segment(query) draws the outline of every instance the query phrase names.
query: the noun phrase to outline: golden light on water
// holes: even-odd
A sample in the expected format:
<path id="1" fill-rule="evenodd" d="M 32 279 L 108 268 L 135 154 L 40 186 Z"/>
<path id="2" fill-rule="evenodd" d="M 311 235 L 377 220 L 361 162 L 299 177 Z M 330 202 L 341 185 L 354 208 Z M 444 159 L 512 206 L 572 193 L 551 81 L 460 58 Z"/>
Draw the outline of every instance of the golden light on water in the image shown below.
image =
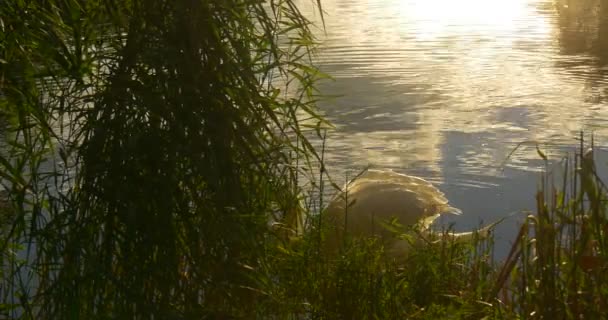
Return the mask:
<path id="1" fill-rule="evenodd" d="M 397 3 L 400 13 L 404 15 L 413 17 L 417 20 L 433 21 L 441 25 L 471 25 L 496 26 L 500 28 L 503 26 L 508 27 L 512 24 L 514 19 L 520 17 L 526 13 L 525 7 L 526 2 L 519 0 L 511 0 L 507 1 L 499 0 L 461 0 L 457 1 L 445 0 L 426 0 L 424 1 L 401 1 Z"/>
<path id="2" fill-rule="evenodd" d="M 589 107 L 587 96 L 603 89 L 591 87 L 582 74 L 595 77 L 592 66 L 583 65 L 570 69 L 558 66 L 560 61 L 572 63 L 583 56 L 562 56 L 559 37 L 563 27 L 552 0 L 328 0 L 322 2 L 326 29 L 318 34 L 322 43 L 318 58 L 321 68 L 337 80 L 320 88 L 324 94 L 341 96 L 323 105 L 330 118 L 340 129 L 333 133 L 327 157 L 339 166 L 374 164 L 380 167 L 404 168 L 421 167 L 441 179 L 448 171 L 471 175 L 477 183 L 482 177 L 500 175 L 494 164 L 502 162 L 516 144 L 523 141 L 550 141 L 568 145 L 573 134 L 582 128 L 593 126 L 594 133 L 608 136 L 608 129 L 599 129 L 596 119 L 608 118 L 608 108 Z M 510 165 L 520 170 L 535 170 L 528 160 L 537 158 L 535 148 L 522 148 L 511 158 Z M 315 8 L 310 8 L 309 12 L 321 23 Z M 592 86 L 603 86 L 605 79 L 597 79 Z M 301 5 L 311 4 L 310 0 L 302 0 Z"/>
<path id="3" fill-rule="evenodd" d="M 608 58 L 588 48 L 605 48 L 608 53 L 608 40 L 599 36 L 597 20 L 582 3 L 597 4 L 598 0 L 323 0 L 325 27 L 317 35 L 321 43 L 316 62 L 323 71 L 333 76 L 335 80 L 324 82 L 319 88 L 323 94 L 339 97 L 321 103 L 321 109 L 338 128 L 329 133 L 324 150 L 325 167 L 338 178 L 369 165 L 420 176 L 439 185 L 468 215 L 468 221 L 474 225 L 480 220 L 489 221 L 496 219 L 495 212 L 489 208 L 529 209 L 534 206 L 532 195 L 538 175 L 533 172 L 546 168 L 538 155 L 536 144 L 551 159 L 558 159 L 577 146 L 575 138 L 581 129 L 593 133 L 597 141 L 608 141 L 608 67 L 597 63 Z M 321 19 L 309 0 L 299 1 L 317 25 L 321 25 Z M 561 9 L 560 3 L 569 2 L 571 7 Z M 509 155 L 519 143 L 524 143 L 514 153 Z M 579 3 L 580 8 L 573 9 L 573 3 Z"/>
<path id="4" fill-rule="evenodd" d="M 544 24 L 543 18 L 539 16 L 531 18 L 530 1 L 520 0 L 460 0 L 456 1 L 450 0 L 412 0 L 408 1 L 396 1 L 390 3 L 396 6 L 401 17 L 408 20 L 407 24 L 414 25 L 412 29 L 416 31 L 417 38 L 430 38 L 448 35 L 455 32 L 460 33 L 482 33 L 486 34 L 517 31 L 518 21 L 527 21 L 534 29 L 542 28 Z"/>

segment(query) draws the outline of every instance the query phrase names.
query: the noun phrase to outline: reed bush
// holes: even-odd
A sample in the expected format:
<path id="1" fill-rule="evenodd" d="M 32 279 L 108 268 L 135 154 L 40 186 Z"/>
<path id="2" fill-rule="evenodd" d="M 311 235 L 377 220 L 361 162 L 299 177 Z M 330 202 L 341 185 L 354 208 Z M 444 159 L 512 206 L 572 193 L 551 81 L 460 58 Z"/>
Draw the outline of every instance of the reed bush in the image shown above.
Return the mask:
<path id="1" fill-rule="evenodd" d="M 289 210 L 300 194 L 296 179 L 302 166 L 317 159 L 300 122 L 300 117 L 324 120 L 316 114 L 314 82 L 322 75 L 309 63 L 314 42 L 307 22 L 292 1 L 67 1 L 13 1 L 0 6 L 2 33 L 1 82 L 3 111 L 9 122 L 1 160 L 2 184 L 10 193 L 10 202 L 17 212 L 8 234 L 1 242 L 2 253 L 15 245 L 23 245 L 24 260 L 3 261 L 2 310 L 8 317 L 63 319 L 72 318 L 204 318 L 249 317 L 258 312 L 256 300 L 263 294 L 256 282 L 266 258 L 267 242 L 276 242 L 266 228 L 272 215 Z"/>
<path id="2" fill-rule="evenodd" d="M 0 244 L 0 317 L 30 319 L 226 319 L 230 318 L 295 319 L 432 319 L 443 318 L 488 319 L 599 319 L 605 317 L 608 288 L 606 281 L 606 191 L 595 170 L 593 154 L 581 150 L 564 164 L 564 181 L 553 182 L 544 174 L 537 197 L 537 211 L 524 221 L 506 261 L 494 261 L 492 238 L 468 244 L 439 241 L 414 250 L 405 261 L 390 260 L 378 239 L 344 239 L 345 245 L 336 254 L 326 255 L 319 244 L 332 227 L 320 224 L 326 175 L 323 162 L 308 139 L 321 133 L 326 121 L 316 113 L 315 81 L 324 76 L 310 63 L 315 43 L 306 20 L 292 0 L 266 2 L 237 0 L 197 1 L 98 1 L 64 0 L 60 1 L 12 1 L 0 6 L 0 104 L 3 120 L 0 154 L 0 181 L 7 195 L 1 206 L 3 223 Z M 307 225 L 297 221 L 303 200 L 301 186 L 309 186 L 319 208 L 308 210 Z"/>
<path id="3" fill-rule="evenodd" d="M 592 149 L 586 150 L 581 135 L 581 145 L 578 152 L 564 158 L 558 172 L 544 172 L 539 178 L 536 212 L 528 215 L 523 221 L 505 261 L 494 261 L 494 239 L 478 239 L 469 244 L 440 241 L 415 248 L 405 261 L 390 260 L 378 239 L 346 239 L 339 254 L 324 255 L 318 244 L 325 232 L 333 232 L 330 227 L 318 229 L 314 222 L 296 246 L 274 255 L 273 265 L 277 278 L 273 285 L 274 291 L 295 314 L 322 319 L 427 319 L 450 318 L 479 319 L 605 319 L 607 285 L 605 273 L 608 263 L 606 259 L 606 187 L 597 175 Z"/>

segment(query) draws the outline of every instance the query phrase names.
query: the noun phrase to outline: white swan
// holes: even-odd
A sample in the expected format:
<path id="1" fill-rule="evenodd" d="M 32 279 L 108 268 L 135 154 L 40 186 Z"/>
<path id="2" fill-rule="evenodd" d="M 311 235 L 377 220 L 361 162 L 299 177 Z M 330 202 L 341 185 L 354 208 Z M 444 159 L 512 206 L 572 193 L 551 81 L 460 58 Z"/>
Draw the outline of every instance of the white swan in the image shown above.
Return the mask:
<path id="1" fill-rule="evenodd" d="M 389 255 L 397 258 L 406 256 L 411 246 L 409 241 L 396 237 L 395 232 L 386 229 L 386 222 L 392 220 L 405 227 L 417 225 L 421 238 L 428 238 L 433 235 L 430 225 L 443 213 L 461 215 L 461 210 L 450 206 L 444 194 L 430 183 L 423 179 L 390 171 L 368 170 L 347 184 L 342 191 L 335 196 L 323 212 L 322 223 L 328 223 L 332 229 L 327 233 L 325 242 L 331 250 L 335 250 L 343 242 L 345 230 L 349 236 L 362 237 L 377 236 L 381 238 Z M 474 232 L 448 233 L 450 238 L 460 241 L 467 241 L 473 239 Z M 486 238 L 494 224 L 477 231 L 479 238 Z"/>

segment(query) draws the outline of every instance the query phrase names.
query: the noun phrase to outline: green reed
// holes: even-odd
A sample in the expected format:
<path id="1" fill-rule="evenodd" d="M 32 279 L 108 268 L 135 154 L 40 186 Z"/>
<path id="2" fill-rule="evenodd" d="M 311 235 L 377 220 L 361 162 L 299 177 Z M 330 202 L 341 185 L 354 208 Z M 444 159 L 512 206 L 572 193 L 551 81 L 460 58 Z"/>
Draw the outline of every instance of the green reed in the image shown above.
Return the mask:
<path id="1" fill-rule="evenodd" d="M 606 188 L 597 175 L 592 149 L 585 151 L 581 134 L 581 148 L 572 158 L 566 158 L 564 162 L 563 181 L 552 183 L 547 174 L 543 175 L 540 189 L 536 195 L 537 205 L 536 214 L 529 217 L 522 226 L 517 240 L 501 274 L 506 284 L 499 294 L 510 309 L 522 317 L 536 319 L 555 317 L 568 319 L 591 318 L 602 318 L 606 309 L 606 295 L 608 291 L 606 249 L 607 218 L 606 213 Z"/>
<path id="2" fill-rule="evenodd" d="M 318 239 L 328 232 L 336 232 L 329 226 L 320 231 L 313 220 L 302 239 L 275 254 L 273 292 L 284 305 L 280 313 L 323 319 L 373 319 L 396 318 L 425 319 L 450 318 L 481 319 L 546 319 L 551 317 L 563 319 L 602 318 L 608 289 L 605 272 L 608 265 L 605 254 L 607 225 L 605 194 L 605 187 L 597 175 L 592 155 L 581 145 L 579 152 L 569 158 L 564 158 L 560 181 L 554 179 L 555 172 L 545 172 L 539 178 L 536 212 L 523 220 L 505 261 L 494 261 L 494 238 L 476 240 L 469 244 L 440 241 L 415 248 L 404 261 L 395 261 L 386 255 L 381 243 L 375 238 L 363 239 L 346 237 L 340 251 L 325 255 L 319 250 Z"/>
<path id="3" fill-rule="evenodd" d="M 323 76 L 310 63 L 315 43 L 306 20 L 292 1 L 64 1 L 13 1 L 0 6 L 2 49 L 0 77 L 2 110 L 8 124 L 0 155 L 1 180 L 15 214 L 0 245 L 3 255 L 20 246 L 25 259 L 2 259 L 1 317 L 44 318 L 204 318 L 247 317 L 259 313 L 257 299 L 264 295 L 258 282 L 267 258 L 267 243 L 276 243 L 267 222 L 299 202 L 298 172 L 318 158 L 307 139 L 312 128 L 304 127 L 300 118 L 316 119 L 317 127 L 325 123 L 316 113 L 316 80 Z"/>
<path id="4" fill-rule="evenodd" d="M 2 49 L 0 59 L 0 106 L 4 124 L 0 152 L 0 180 L 8 196 L 3 200 L 0 248 L 0 317 L 31 319 L 147 318 L 186 319 L 214 318 L 311 319 L 564 318 L 601 318 L 606 307 L 606 189 L 597 176 L 592 156 L 584 156 L 582 138 L 580 153 L 565 162 L 563 181 L 553 182 L 544 174 L 537 196 L 537 212 L 524 220 L 506 261 L 494 261 L 493 239 L 480 239 L 470 244 L 441 241 L 416 248 L 403 262 L 390 259 L 378 239 L 354 239 L 346 236 L 339 252 L 330 254 L 321 247 L 330 226 L 312 209 L 302 211 L 301 203 L 309 203 L 300 187 L 306 185 L 321 208 L 328 176 L 321 157 L 308 141 L 311 133 L 322 139 L 323 118 L 316 113 L 316 81 L 323 76 L 310 63 L 315 44 L 308 23 L 292 1 L 92 1 L 66 0 L 41 2 L 15 1 L 0 6 Z"/>

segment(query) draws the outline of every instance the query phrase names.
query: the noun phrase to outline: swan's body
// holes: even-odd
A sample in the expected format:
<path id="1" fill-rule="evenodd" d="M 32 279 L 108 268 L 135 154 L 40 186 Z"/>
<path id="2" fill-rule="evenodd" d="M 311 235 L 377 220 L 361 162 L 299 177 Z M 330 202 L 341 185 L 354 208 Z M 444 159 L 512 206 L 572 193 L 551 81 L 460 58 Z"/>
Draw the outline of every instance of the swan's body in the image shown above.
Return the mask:
<path id="1" fill-rule="evenodd" d="M 377 236 L 381 238 L 389 254 L 396 257 L 405 255 L 410 247 L 410 242 L 396 237 L 395 233 L 386 229 L 386 223 L 392 220 L 405 227 L 417 226 L 421 237 L 430 236 L 432 232 L 428 227 L 443 213 L 460 215 L 462 211 L 449 205 L 448 201 L 443 193 L 426 180 L 420 178 L 397 173 L 390 171 L 369 170 L 347 184 L 343 190 L 334 198 L 323 212 L 324 217 L 322 220 L 335 230 L 330 230 L 327 235 L 326 244 L 332 249 L 337 248 L 344 239 L 344 231 L 350 236 L 359 237 Z M 455 239 L 465 240 L 472 238 L 473 232 L 448 234 Z"/>

